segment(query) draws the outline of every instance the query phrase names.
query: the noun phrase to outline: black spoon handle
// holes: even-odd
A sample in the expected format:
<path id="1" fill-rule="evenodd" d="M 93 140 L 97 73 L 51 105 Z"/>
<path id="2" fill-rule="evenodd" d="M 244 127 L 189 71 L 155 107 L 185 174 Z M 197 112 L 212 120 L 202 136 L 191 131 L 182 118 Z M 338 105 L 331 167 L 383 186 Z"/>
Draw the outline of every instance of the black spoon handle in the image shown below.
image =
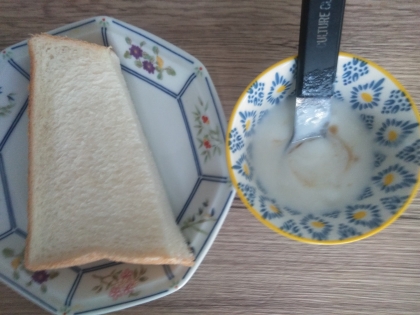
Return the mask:
<path id="1" fill-rule="evenodd" d="M 297 66 L 296 89 L 296 93 L 297 97 L 331 97 L 333 93 L 333 84 L 335 79 L 340 43 L 345 4 L 345 0 L 303 0 L 302 5 L 299 45 Z"/>

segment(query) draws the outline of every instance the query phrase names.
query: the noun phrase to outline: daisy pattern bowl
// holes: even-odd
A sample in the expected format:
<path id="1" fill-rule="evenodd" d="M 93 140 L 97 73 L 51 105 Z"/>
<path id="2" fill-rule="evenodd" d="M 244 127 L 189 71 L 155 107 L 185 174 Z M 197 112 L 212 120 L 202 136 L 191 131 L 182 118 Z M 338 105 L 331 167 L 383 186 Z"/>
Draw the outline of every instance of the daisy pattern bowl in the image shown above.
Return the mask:
<path id="1" fill-rule="evenodd" d="M 255 170 L 253 163 L 253 154 L 265 154 L 252 150 L 252 136 L 259 127 L 262 119 L 273 108 L 282 105 L 287 96 L 293 95 L 295 88 L 296 62 L 294 57 L 283 60 L 264 71 L 247 87 L 240 97 L 232 113 L 228 127 L 228 136 L 226 141 L 227 163 L 232 182 L 242 201 L 254 216 L 265 225 L 278 233 L 298 241 L 315 244 L 339 244 L 352 242 L 374 235 L 395 221 L 406 209 L 415 195 L 419 184 L 420 143 L 419 115 L 415 105 L 405 88 L 388 72 L 372 62 L 348 53 L 340 53 L 334 87 L 334 97 L 342 101 L 358 116 L 372 135 L 373 161 L 370 171 L 365 174 L 370 177 L 367 186 L 360 189 L 361 194 L 350 203 L 343 204 L 338 208 L 322 212 L 293 210 L 282 204 L 278 197 L 268 193 Z"/>

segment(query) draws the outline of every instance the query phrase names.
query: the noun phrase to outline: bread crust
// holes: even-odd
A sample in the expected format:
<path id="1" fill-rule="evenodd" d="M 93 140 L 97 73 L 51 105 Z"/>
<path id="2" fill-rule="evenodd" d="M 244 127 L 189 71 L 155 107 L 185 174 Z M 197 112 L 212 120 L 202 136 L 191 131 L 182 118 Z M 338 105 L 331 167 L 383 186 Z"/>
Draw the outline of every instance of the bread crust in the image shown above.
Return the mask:
<path id="1" fill-rule="evenodd" d="M 28 180 L 28 194 L 27 213 L 28 219 L 26 244 L 24 258 L 25 256 L 24 263 L 26 268 L 30 270 L 34 270 L 33 268 L 37 266 L 32 266 L 29 262 L 27 257 L 30 257 L 30 253 L 31 249 L 29 244 L 31 244 L 32 232 L 32 223 L 33 219 L 32 210 L 33 201 L 32 203 L 33 194 L 31 182 L 32 180 L 32 169 L 33 165 L 32 158 L 33 152 L 32 148 L 33 144 L 33 113 L 32 108 L 34 100 L 34 87 L 36 83 L 34 78 L 35 72 L 35 58 L 32 43 L 30 39 L 28 42 L 28 46 L 30 61 L 30 74 L 31 76 L 29 86 L 28 119 Z"/>
<path id="2" fill-rule="evenodd" d="M 32 264 L 25 260 L 25 267 L 29 270 L 33 271 L 37 271 L 49 269 L 54 269 L 65 268 L 90 263 L 104 259 L 119 262 L 129 263 L 133 264 L 152 265 L 182 265 L 190 267 L 194 265 L 194 261 L 187 259 L 169 258 L 165 259 L 161 258 L 145 257 L 130 257 L 119 255 L 111 255 L 107 254 L 105 255 L 98 252 L 93 252 L 73 259 L 67 259 L 47 264 Z"/>
<path id="3" fill-rule="evenodd" d="M 33 110 L 34 102 L 34 94 L 37 81 L 35 76 L 36 70 L 35 54 L 32 39 L 39 37 L 47 37 L 56 39 L 56 36 L 47 34 L 34 35 L 28 42 L 30 62 L 30 74 L 28 112 L 29 121 L 28 126 L 28 156 L 29 160 L 28 179 L 28 195 L 27 212 L 28 218 L 27 233 L 24 264 L 26 269 L 33 271 L 38 271 L 48 269 L 54 269 L 63 268 L 90 263 L 96 261 L 104 259 L 121 262 L 137 264 L 152 264 L 156 265 L 171 264 L 178 264 L 186 266 L 194 266 L 194 257 L 192 254 L 187 258 L 181 258 L 173 257 L 169 258 L 155 257 L 138 257 L 126 256 L 118 254 L 106 253 L 99 251 L 93 251 L 75 258 L 58 260 L 58 261 L 46 264 L 37 264 L 30 261 L 32 247 L 30 246 L 33 232 L 32 230 L 33 224 L 33 163 L 34 129 L 34 114 Z M 96 44 L 64 37 L 60 37 L 60 40 L 64 40 L 74 42 L 80 45 L 88 46 L 99 50 L 108 49 L 112 47 L 105 47 Z"/>

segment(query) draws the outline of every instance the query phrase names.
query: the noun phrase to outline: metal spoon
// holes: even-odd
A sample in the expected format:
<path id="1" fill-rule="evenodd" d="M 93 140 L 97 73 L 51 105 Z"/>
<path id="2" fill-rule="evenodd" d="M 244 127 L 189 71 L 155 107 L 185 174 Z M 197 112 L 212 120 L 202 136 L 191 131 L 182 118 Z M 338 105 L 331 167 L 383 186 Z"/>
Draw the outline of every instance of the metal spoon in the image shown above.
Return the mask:
<path id="1" fill-rule="evenodd" d="M 304 141 L 320 137 L 326 137 L 330 116 L 331 99 L 333 95 L 333 84 L 335 80 L 345 5 L 345 0 L 302 0 L 302 6 L 299 45 L 297 64 L 296 89 L 296 105 L 293 137 L 289 145 L 289 151 Z"/>

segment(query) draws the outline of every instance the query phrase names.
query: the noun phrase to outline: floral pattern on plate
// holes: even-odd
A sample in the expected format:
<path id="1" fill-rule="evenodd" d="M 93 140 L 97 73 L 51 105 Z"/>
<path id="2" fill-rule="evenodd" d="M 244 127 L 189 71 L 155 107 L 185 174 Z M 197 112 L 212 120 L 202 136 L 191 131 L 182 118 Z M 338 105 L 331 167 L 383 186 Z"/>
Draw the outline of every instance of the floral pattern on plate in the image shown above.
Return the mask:
<path id="1" fill-rule="evenodd" d="M 1 53 L 3 61 L 4 60 L 6 60 L 12 58 L 12 57 L 13 54 L 11 50 L 3 50 Z"/>
<path id="2" fill-rule="evenodd" d="M 144 282 L 148 279 L 145 275 L 147 271 L 147 267 L 141 266 L 133 269 L 127 268 L 118 270 L 114 269 L 109 273 L 105 275 L 94 274 L 91 276 L 99 282 L 99 283 L 92 288 L 92 292 L 93 291 L 98 294 L 102 291 L 107 291 L 109 296 L 114 300 L 116 300 L 122 297 L 134 297 L 139 295 L 141 293 L 139 291 L 135 290 L 138 283 Z"/>
<path id="3" fill-rule="evenodd" d="M 59 271 L 48 271 L 44 270 L 33 272 L 25 268 L 23 263 L 24 261 L 24 250 L 18 253 L 16 253 L 14 249 L 6 247 L 2 250 L 2 254 L 5 259 L 11 259 L 10 264 L 13 269 L 13 277 L 16 281 L 22 278 L 22 273 L 28 277 L 29 275 L 29 279 L 25 284 L 27 288 L 33 285 L 38 286 L 42 293 L 46 293 L 48 289 L 48 281 L 49 281 L 59 276 Z"/>
<path id="4" fill-rule="evenodd" d="M 200 97 L 198 100 L 198 105 L 195 106 L 195 110 L 193 113 L 195 122 L 194 126 L 197 132 L 196 137 L 199 144 L 200 153 L 204 158 L 205 162 L 212 158 L 213 156 L 222 154 L 222 144 L 223 142 L 220 129 L 218 124 L 211 122 L 208 113 L 209 107 L 208 103 L 204 104 L 204 103 Z"/>
<path id="5" fill-rule="evenodd" d="M 8 93 L 6 97 L 6 103 L 4 104 L 0 103 L 0 117 L 5 116 L 11 113 L 11 109 L 15 106 L 15 93 Z M 0 87 L 0 95 L 3 94 L 2 87 Z"/>
<path id="6" fill-rule="evenodd" d="M 125 40 L 129 46 L 128 50 L 124 54 L 124 58 L 130 59 L 133 58 L 135 66 L 142 69 L 148 73 L 154 75 L 156 70 L 157 75 L 157 79 L 162 80 L 165 72 L 171 76 L 175 76 L 176 74 L 175 70 L 170 66 L 165 66 L 165 62 L 159 54 L 159 47 L 155 45 L 152 48 L 152 53 L 147 52 L 146 46 L 147 46 L 145 41 L 141 41 L 138 45 L 132 41 L 131 37 L 126 37 Z"/>
<path id="7" fill-rule="evenodd" d="M 191 245 L 192 239 L 192 235 L 195 235 L 196 233 L 200 233 L 204 235 L 208 235 L 208 231 L 204 228 L 204 224 L 210 222 L 215 222 L 215 208 L 209 208 L 209 200 L 205 200 L 194 214 L 188 217 L 180 224 L 180 228 L 184 235 L 186 239 L 190 249 L 194 255 L 196 253 L 196 249 Z"/>

